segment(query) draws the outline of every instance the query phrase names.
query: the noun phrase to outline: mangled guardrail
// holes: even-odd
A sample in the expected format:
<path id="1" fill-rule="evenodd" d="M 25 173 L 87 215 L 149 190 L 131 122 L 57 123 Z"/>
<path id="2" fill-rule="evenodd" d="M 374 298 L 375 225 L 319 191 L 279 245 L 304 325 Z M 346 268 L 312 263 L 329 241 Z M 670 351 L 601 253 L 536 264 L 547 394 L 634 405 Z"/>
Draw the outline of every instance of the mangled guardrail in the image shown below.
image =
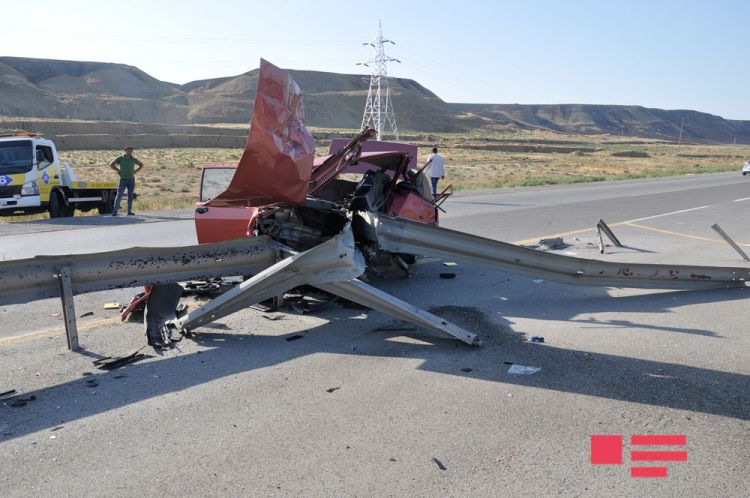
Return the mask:
<path id="1" fill-rule="evenodd" d="M 167 248 L 134 248 L 100 253 L 56 256 L 38 256 L 33 258 L 0 262 L 0 305 L 18 304 L 58 296 L 62 298 L 67 339 L 69 348 L 78 349 L 77 329 L 72 295 L 112 289 L 182 281 L 196 278 L 246 274 L 264 269 L 276 261 L 276 243 L 266 236 L 214 244 Z"/>
<path id="2" fill-rule="evenodd" d="M 291 255 L 183 317 L 178 319 L 173 316 L 180 296 L 176 293 L 164 292 L 157 301 L 149 300 L 148 306 L 164 311 L 161 317 L 147 318 L 148 323 L 147 333 L 150 341 L 159 342 L 174 337 L 174 332 L 184 333 L 246 307 L 272 297 L 300 285 L 313 285 L 333 294 L 408 321 L 437 332 L 442 332 L 472 345 L 479 345 L 478 336 L 442 319 L 355 279 L 365 271 L 364 257 L 356 247 L 351 229 L 348 224 L 342 233 L 309 250 L 299 253 L 287 250 Z"/>
<path id="3" fill-rule="evenodd" d="M 152 284 L 156 288 L 147 305 L 147 328 L 154 334 L 166 334 L 170 331 L 186 332 L 297 286 L 307 284 L 432 330 L 444 333 L 470 344 L 480 344 L 476 335 L 357 280 L 364 271 L 364 262 L 353 235 L 349 223 L 341 233 L 304 252 L 297 252 L 265 236 L 261 236 L 220 243 L 172 248 L 138 248 L 102 253 L 61 256 L 41 256 L 31 259 L 0 262 L 0 306 L 62 296 L 69 348 L 78 349 L 73 294 Z M 673 289 L 744 287 L 750 276 L 750 268 L 607 262 L 546 253 L 476 236 L 368 212 L 355 214 L 355 222 L 366 238 L 375 241 L 385 251 L 457 258 L 492 266 L 506 271 L 544 277 L 565 283 L 617 287 L 643 287 Z M 159 286 L 168 289 L 168 284 L 194 278 L 246 275 L 254 273 L 253 277 L 203 306 L 178 319 L 174 313 L 181 292 L 158 292 Z"/>
<path id="4" fill-rule="evenodd" d="M 358 213 L 370 232 L 367 237 L 375 239 L 383 250 L 398 253 L 408 253 L 462 259 L 512 272 L 530 275 L 569 284 L 616 287 L 675 289 L 694 289 L 743 287 L 750 278 L 750 268 L 609 262 L 566 256 L 539 251 L 443 228 L 433 227 L 376 213 Z"/>

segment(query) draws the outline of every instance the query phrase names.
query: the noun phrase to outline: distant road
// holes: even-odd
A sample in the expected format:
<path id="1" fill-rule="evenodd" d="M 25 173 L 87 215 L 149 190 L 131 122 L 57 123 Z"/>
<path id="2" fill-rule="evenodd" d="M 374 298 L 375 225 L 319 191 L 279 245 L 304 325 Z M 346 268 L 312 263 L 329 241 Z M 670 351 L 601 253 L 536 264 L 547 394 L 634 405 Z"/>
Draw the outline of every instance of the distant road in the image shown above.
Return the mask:
<path id="1" fill-rule="evenodd" d="M 718 203 L 736 201 L 738 216 L 744 207 L 743 200 L 750 200 L 750 181 L 737 173 L 716 174 L 570 185 L 459 192 L 444 204 L 446 213 L 441 213 L 441 226 L 505 241 L 515 241 L 539 235 L 570 231 L 593 226 L 600 218 L 610 223 L 660 215 L 671 212 L 697 208 Z M 0 259 L 16 259 L 41 254 L 60 254 L 94 252 L 138 246 L 174 246 L 196 244 L 192 209 L 146 213 L 135 218 L 102 216 L 46 220 L 17 223 L 0 223 Z"/>

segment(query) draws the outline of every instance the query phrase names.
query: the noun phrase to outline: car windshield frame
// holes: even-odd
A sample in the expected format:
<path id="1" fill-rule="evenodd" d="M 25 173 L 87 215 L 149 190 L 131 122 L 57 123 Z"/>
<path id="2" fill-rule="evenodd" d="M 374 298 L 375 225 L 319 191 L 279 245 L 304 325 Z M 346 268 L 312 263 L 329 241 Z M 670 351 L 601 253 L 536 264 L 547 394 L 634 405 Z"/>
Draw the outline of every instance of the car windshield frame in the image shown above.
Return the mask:
<path id="1" fill-rule="evenodd" d="M 226 190 L 230 183 L 233 176 L 237 169 L 237 166 L 212 166 L 208 167 L 204 167 L 202 175 L 199 202 L 207 202 Z M 207 195 L 208 192 L 213 195 Z"/>
<path id="2" fill-rule="evenodd" d="M 34 162 L 33 149 L 33 143 L 29 140 L 12 140 L 10 141 L 0 141 L 0 173 L 5 175 L 12 174 L 26 173 L 32 170 Z"/>

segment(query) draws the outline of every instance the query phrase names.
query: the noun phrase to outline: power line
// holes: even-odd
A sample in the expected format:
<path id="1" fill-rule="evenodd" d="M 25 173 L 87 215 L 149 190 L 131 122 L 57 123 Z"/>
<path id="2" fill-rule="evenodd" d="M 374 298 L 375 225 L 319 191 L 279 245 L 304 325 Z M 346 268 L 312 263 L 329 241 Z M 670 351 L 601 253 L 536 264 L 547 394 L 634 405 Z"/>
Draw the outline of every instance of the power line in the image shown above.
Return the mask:
<path id="1" fill-rule="evenodd" d="M 384 43 L 396 44 L 392 41 L 382 37 L 382 22 L 379 20 L 378 34 L 374 42 L 366 42 L 362 45 L 371 45 L 375 50 L 375 56 L 366 62 L 357 64 L 372 68 L 368 95 L 361 126 L 362 130 L 371 125 L 376 131 L 378 142 L 382 139 L 383 130 L 387 121 L 397 141 L 399 137 L 394 110 L 390 94 L 389 81 L 387 74 L 386 62 L 402 62 L 397 59 L 385 56 Z"/>

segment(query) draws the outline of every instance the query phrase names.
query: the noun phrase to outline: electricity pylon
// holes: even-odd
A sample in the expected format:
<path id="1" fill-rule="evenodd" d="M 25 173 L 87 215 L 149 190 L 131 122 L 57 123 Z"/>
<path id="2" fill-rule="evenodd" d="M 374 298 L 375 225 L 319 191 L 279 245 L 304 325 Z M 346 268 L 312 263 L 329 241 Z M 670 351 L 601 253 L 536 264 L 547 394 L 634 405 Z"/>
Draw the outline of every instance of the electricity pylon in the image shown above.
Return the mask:
<path id="1" fill-rule="evenodd" d="M 361 127 L 362 131 L 367 127 L 371 127 L 376 130 L 378 142 L 382 139 L 383 131 L 387 121 L 395 137 L 395 141 L 400 140 L 390 93 L 386 62 L 400 62 L 398 59 L 387 57 L 384 48 L 385 43 L 395 44 L 394 42 L 383 38 L 381 21 L 379 19 L 378 37 L 372 42 L 366 42 L 362 45 L 369 45 L 375 48 L 375 57 L 366 62 L 357 64 L 372 68 L 368 95 Z"/>

